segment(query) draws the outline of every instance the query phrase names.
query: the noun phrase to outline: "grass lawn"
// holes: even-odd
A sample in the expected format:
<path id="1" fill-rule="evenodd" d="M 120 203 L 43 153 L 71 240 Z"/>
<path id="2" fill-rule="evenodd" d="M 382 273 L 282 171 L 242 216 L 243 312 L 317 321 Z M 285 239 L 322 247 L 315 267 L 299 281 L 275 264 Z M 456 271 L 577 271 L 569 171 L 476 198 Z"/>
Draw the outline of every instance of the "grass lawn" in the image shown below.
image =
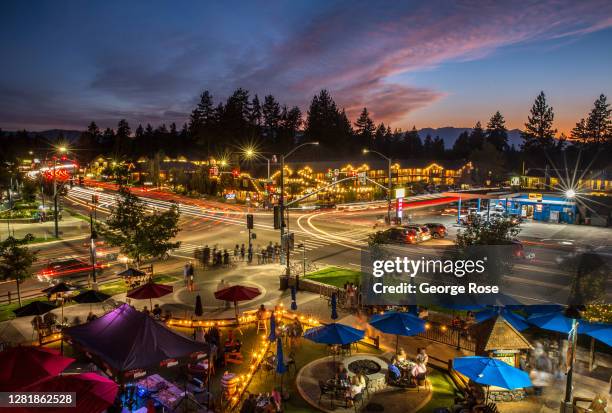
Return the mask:
<path id="1" fill-rule="evenodd" d="M 444 407 L 449 408 L 453 406 L 455 397 L 457 391 L 450 377 L 437 369 L 431 369 L 432 373 L 428 376 L 433 390 L 432 399 L 418 412 L 428 413 L 434 411 L 434 409 Z"/>
<path id="2" fill-rule="evenodd" d="M 315 281 L 334 286 L 339 288 L 343 288 L 344 284 L 350 282 L 354 284 L 360 284 L 361 276 L 361 272 L 339 267 L 331 266 L 317 271 L 306 274 L 305 278 Z"/>

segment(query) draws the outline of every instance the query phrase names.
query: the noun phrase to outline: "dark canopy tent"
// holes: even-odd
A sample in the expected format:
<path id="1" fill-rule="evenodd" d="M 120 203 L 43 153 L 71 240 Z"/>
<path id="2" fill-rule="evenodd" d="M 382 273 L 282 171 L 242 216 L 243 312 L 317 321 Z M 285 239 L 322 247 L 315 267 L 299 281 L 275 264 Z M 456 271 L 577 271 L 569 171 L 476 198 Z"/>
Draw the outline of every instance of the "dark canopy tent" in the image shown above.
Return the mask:
<path id="1" fill-rule="evenodd" d="M 195 341 L 171 330 L 144 313 L 137 311 L 128 305 L 124 304 L 103 316 L 88 323 L 68 328 L 64 332 L 66 339 L 108 364 L 113 370 L 115 374 L 137 369 L 145 369 L 159 365 L 164 360 L 186 357 L 197 352 L 206 352 L 208 348 L 206 344 Z"/>

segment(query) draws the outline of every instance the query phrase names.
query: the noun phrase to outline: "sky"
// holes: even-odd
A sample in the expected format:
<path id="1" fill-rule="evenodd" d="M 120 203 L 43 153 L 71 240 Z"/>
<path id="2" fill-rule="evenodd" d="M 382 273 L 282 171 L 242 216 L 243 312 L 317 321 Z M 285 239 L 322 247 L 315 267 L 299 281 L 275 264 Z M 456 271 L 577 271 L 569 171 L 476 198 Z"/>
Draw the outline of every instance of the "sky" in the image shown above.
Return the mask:
<path id="1" fill-rule="evenodd" d="M 43 1 L 6 0 L 0 3 L 0 128 L 7 130 L 84 129 L 92 120 L 102 127 L 115 127 L 121 117 L 133 124 L 185 123 L 202 90 L 210 91 L 217 103 L 240 86 L 261 97 L 272 93 L 281 103 L 299 106 L 305 112 L 313 95 L 325 87 L 353 121 L 365 105 L 375 121 L 404 129 L 446 126 L 471 127 L 479 120 L 485 123 L 496 110 L 503 112 L 509 128 L 522 128 L 535 97 L 543 89 L 556 113 L 555 127 L 566 134 L 580 118 L 584 118 L 601 92 L 612 98 L 612 2 L 608 0 L 467 1 L 316 1 L 159 1 L 155 0 Z"/>

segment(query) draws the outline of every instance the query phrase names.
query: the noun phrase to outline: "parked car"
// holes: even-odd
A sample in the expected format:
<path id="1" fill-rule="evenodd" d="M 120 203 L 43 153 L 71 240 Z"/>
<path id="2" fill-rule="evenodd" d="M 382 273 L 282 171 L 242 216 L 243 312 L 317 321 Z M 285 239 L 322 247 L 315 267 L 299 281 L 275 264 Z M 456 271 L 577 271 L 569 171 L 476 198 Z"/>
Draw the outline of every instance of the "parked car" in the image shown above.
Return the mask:
<path id="1" fill-rule="evenodd" d="M 428 227 L 424 225 L 418 224 L 408 224 L 403 226 L 403 228 L 409 229 L 413 230 L 417 234 L 418 242 L 426 241 L 432 238 L 432 236 Z"/>
<path id="2" fill-rule="evenodd" d="M 45 267 L 36 274 L 39 281 L 54 282 L 59 282 L 66 279 L 89 275 L 92 269 L 92 264 L 83 260 L 76 258 L 65 258 L 63 259 L 49 261 Z M 97 274 L 101 274 L 102 270 L 106 265 L 103 263 L 97 262 L 95 267 Z"/>
<path id="3" fill-rule="evenodd" d="M 429 230 L 433 238 L 437 239 L 441 238 L 445 238 L 448 233 L 446 228 L 443 224 L 437 223 L 426 223 L 425 225 Z"/>
<path id="4" fill-rule="evenodd" d="M 397 227 L 395 228 L 391 228 L 384 231 L 379 231 L 378 235 L 380 235 L 384 238 L 386 242 L 390 243 L 403 244 L 416 244 L 419 240 L 417 233 L 413 229 L 409 229 L 401 227 Z"/>

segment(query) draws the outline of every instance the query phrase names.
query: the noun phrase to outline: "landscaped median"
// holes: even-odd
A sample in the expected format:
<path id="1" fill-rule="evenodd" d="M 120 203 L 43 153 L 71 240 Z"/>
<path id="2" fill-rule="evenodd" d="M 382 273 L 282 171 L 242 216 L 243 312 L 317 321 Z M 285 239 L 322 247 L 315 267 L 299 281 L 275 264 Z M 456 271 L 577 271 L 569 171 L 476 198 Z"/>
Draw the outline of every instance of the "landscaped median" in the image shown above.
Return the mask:
<path id="1" fill-rule="evenodd" d="M 356 285 L 360 285 L 361 276 L 361 272 L 336 266 L 329 266 L 322 269 L 311 272 L 299 277 L 299 289 L 327 296 L 331 296 L 332 292 L 343 291 L 345 284 L 352 283 Z M 296 282 L 296 277 L 288 277 L 282 274 L 281 279 L 281 288 L 285 288 L 288 286 L 294 286 Z"/>

